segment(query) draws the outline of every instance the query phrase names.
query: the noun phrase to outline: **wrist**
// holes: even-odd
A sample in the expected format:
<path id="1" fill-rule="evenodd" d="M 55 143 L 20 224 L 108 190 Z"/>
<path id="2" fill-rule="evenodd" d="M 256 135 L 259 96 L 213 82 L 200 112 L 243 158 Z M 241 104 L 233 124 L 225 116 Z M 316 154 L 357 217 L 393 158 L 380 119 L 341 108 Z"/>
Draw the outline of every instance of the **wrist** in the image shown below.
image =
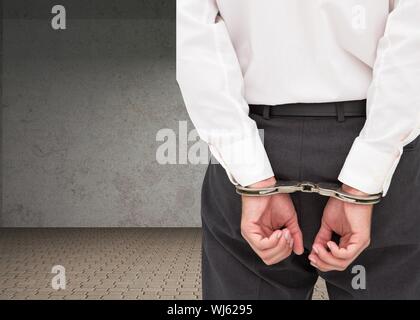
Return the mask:
<path id="1" fill-rule="evenodd" d="M 369 195 L 369 194 L 345 184 L 342 185 L 342 190 L 353 195 L 365 196 Z"/>
<path id="2" fill-rule="evenodd" d="M 276 184 L 276 180 L 274 176 L 260 181 L 259 181 L 248 186 L 250 188 L 263 188 L 270 187 Z"/>

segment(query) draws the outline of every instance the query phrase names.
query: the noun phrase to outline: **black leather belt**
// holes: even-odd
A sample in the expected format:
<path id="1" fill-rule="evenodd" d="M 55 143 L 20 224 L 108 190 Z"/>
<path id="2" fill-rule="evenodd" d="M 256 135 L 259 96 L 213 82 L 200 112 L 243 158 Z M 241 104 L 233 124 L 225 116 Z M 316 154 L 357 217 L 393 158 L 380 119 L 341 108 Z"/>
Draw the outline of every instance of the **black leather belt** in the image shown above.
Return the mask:
<path id="1" fill-rule="evenodd" d="M 306 117 L 337 117 L 337 121 L 344 121 L 346 117 L 366 117 L 366 100 L 357 100 L 355 101 L 329 102 L 327 103 L 298 103 L 278 105 L 249 105 L 250 113 L 260 115 L 267 119 L 274 117 L 301 116 Z"/>

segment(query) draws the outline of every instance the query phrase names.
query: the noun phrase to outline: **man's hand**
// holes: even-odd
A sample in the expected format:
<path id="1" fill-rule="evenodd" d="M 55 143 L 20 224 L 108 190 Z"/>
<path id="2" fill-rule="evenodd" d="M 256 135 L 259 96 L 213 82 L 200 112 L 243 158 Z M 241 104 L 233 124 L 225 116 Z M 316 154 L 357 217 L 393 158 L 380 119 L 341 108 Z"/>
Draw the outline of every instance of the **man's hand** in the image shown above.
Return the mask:
<path id="1" fill-rule="evenodd" d="M 373 205 L 369 205 L 353 204 L 330 198 L 324 210 L 321 227 L 314 241 L 313 247 L 309 259 L 312 265 L 323 272 L 335 270 L 342 271 L 348 267 L 370 243 L 370 236 L 371 220 Z M 343 190 L 356 195 L 365 195 L 364 193 L 343 184 Z M 339 246 L 331 240 L 333 232 L 340 236 Z"/>
<path id="2" fill-rule="evenodd" d="M 302 254 L 304 250 L 302 234 L 298 224 L 296 212 L 290 196 L 285 194 L 279 194 L 265 197 L 258 197 L 242 196 L 242 208 L 241 231 L 242 235 L 251 247 L 264 262 L 265 264 L 270 265 L 280 262 L 289 256 L 293 250 L 297 254 Z M 276 182 L 274 177 L 249 186 L 255 188 L 273 186 Z"/>

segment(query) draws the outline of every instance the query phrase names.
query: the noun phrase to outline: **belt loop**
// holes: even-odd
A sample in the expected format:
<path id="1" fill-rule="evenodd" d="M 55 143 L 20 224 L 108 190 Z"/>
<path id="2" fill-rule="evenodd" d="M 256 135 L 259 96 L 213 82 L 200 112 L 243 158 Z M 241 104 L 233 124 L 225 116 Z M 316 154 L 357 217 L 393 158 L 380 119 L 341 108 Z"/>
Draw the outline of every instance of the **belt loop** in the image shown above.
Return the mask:
<path id="1" fill-rule="evenodd" d="M 344 122 L 345 120 L 344 110 L 344 106 L 342 102 L 336 102 L 335 104 L 337 117 L 337 121 L 340 122 Z"/>
<path id="2" fill-rule="evenodd" d="M 263 118 L 267 120 L 271 119 L 270 118 L 270 107 L 269 105 L 265 105 L 263 108 Z"/>

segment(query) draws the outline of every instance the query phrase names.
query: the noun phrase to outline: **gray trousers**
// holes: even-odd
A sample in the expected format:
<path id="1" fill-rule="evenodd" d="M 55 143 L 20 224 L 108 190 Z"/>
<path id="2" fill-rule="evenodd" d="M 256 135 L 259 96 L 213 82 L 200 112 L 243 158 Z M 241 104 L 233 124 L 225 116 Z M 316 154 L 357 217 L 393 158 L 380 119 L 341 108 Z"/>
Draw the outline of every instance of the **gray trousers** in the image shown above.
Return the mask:
<path id="1" fill-rule="evenodd" d="M 374 207 L 371 238 L 371 245 L 344 271 L 319 272 L 309 264 L 308 256 L 315 236 L 319 229 L 324 206 L 328 199 L 315 194 L 297 193 L 291 195 L 304 237 L 305 252 L 302 256 L 293 255 L 277 264 L 268 266 L 255 254 L 240 234 L 241 198 L 237 195 L 224 170 L 219 164 L 209 164 L 202 187 L 202 224 L 203 228 L 202 261 L 203 299 L 310 299 L 318 276 L 325 278 L 330 299 L 420 299 L 420 148 L 418 138 L 406 146 L 386 197 Z M 268 119 L 250 114 L 260 129 L 264 129 L 264 144 L 277 178 L 287 180 L 301 180 L 335 182 L 353 141 L 362 128 L 365 121 L 365 117 L 348 117 L 341 123 L 333 117 L 277 117 Z M 366 273 L 366 288 L 353 288 L 352 280 L 355 275 L 353 266 L 362 266 Z"/>

